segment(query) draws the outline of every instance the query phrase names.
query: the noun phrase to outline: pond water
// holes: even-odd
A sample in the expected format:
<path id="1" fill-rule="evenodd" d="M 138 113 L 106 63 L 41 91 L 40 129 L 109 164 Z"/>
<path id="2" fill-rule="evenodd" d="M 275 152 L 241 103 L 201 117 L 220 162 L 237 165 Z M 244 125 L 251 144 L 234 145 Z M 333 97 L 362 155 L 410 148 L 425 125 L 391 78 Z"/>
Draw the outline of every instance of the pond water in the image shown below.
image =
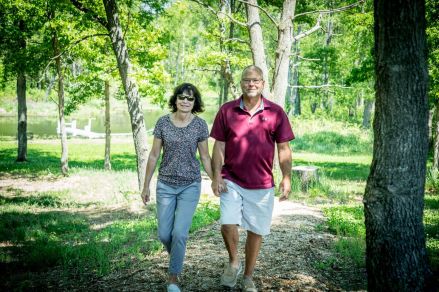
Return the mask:
<path id="1" fill-rule="evenodd" d="M 37 116 L 28 116 L 28 121 L 27 128 L 29 133 L 40 136 L 57 136 L 56 132 L 58 120 L 56 116 L 45 117 Z M 129 113 L 124 114 L 113 114 L 111 117 L 111 129 L 112 133 L 131 133 L 131 127 Z M 91 131 L 97 133 L 105 133 L 105 120 L 103 115 L 101 116 L 77 118 L 76 121 L 76 128 L 83 129 L 88 124 L 90 118 L 91 126 Z M 17 136 L 17 116 L 0 116 L 0 136 Z M 159 117 L 166 114 L 166 110 L 156 110 L 152 111 L 144 111 L 144 117 L 147 130 L 153 129 L 155 124 Z M 215 109 L 201 113 L 200 115 L 208 124 L 212 123 L 216 113 Z M 70 123 L 73 119 L 69 117 L 66 117 L 66 123 Z"/>

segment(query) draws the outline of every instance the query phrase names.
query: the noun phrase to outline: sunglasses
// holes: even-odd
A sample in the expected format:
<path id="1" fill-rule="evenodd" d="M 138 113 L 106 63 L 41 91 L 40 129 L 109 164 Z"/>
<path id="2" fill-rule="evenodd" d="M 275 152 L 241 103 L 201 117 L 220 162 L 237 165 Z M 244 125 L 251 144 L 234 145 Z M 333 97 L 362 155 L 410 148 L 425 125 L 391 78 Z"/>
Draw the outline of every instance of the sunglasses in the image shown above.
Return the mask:
<path id="1" fill-rule="evenodd" d="M 186 99 L 191 102 L 192 102 L 196 99 L 195 98 L 191 96 L 185 95 L 179 94 L 181 95 L 177 95 L 177 97 L 178 99 L 184 101 L 182 100 Z"/>

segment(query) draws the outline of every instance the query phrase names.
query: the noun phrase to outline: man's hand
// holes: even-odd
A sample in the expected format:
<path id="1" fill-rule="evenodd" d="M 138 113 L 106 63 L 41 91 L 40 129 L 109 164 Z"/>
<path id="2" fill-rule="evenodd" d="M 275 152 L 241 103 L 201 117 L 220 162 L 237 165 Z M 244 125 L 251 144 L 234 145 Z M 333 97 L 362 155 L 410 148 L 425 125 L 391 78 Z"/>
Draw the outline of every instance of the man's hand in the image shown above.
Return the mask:
<path id="1" fill-rule="evenodd" d="M 222 178 L 218 178 L 220 179 L 214 179 L 212 182 L 211 187 L 213 192 L 215 196 L 220 197 L 221 193 L 226 192 L 228 191 L 227 186 Z"/>
<path id="2" fill-rule="evenodd" d="M 147 204 L 150 200 L 150 192 L 149 188 L 144 188 L 141 194 L 142 202 L 143 200 L 144 205 L 148 205 Z"/>
<path id="3" fill-rule="evenodd" d="M 289 196 L 291 189 L 291 182 L 289 177 L 284 177 L 281 182 L 280 185 L 281 196 L 279 197 L 279 201 L 281 202 L 286 200 L 290 197 Z"/>

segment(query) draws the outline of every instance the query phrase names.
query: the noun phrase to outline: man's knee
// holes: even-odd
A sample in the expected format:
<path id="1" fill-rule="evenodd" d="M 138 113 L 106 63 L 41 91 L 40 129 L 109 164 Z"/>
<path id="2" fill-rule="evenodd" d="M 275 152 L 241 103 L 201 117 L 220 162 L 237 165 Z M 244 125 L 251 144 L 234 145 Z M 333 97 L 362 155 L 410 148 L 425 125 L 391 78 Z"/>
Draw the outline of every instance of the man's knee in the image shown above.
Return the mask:
<path id="1" fill-rule="evenodd" d="M 236 224 L 225 224 L 221 225 L 221 231 L 224 232 L 228 233 L 233 232 L 235 232 L 237 229 L 238 228 Z"/>
<path id="2" fill-rule="evenodd" d="M 256 244 L 261 242 L 262 240 L 262 235 L 255 233 L 249 230 L 247 230 L 247 241 L 248 243 L 252 243 Z"/>

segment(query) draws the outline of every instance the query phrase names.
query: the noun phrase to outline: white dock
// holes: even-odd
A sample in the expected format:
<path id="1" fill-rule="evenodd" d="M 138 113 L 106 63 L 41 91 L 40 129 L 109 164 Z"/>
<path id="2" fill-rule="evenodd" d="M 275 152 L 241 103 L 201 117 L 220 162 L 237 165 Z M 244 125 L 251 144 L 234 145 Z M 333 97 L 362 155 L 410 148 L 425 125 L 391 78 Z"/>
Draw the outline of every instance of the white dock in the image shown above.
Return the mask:
<path id="1" fill-rule="evenodd" d="M 105 133 L 101 133 L 93 132 L 91 130 L 91 118 L 88 119 L 88 123 L 84 128 L 84 129 L 77 128 L 77 121 L 73 120 L 69 123 L 65 123 L 65 130 L 67 134 L 72 136 L 74 137 L 78 136 L 79 137 L 83 137 L 91 139 L 100 138 L 105 138 Z M 112 133 L 111 136 L 128 136 L 132 135 L 131 131 L 130 133 Z M 60 124 L 58 120 L 57 129 L 57 133 L 59 136 L 61 132 L 60 129 Z"/>

